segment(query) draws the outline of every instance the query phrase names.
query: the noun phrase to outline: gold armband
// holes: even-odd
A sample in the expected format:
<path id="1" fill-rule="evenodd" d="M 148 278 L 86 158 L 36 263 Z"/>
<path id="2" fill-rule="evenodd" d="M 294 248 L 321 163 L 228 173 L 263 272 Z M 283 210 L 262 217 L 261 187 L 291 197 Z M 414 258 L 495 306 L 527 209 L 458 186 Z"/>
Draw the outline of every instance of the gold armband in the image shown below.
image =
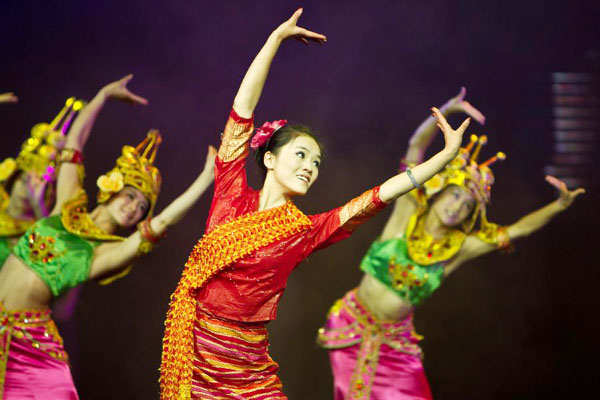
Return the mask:
<path id="1" fill-rule="evenodd" d="M 142 240 L 138 248 L 139 253 L 144 254 L 150 253 L 161 238 L 165 236 L 165 234 L 157 235 L 153 230 L 151 226 L 151 219 L 147 219 L 140 222 L 137 226 L 141 236 Z"/>
<path id="2" fill-rule="evenodd" d="M 477 238 L 478 238 L 484 242 L 494 246 L 504 252 L 508 253 L 514 250 L 510 237 L 507 232 L 508 228 L 504 226 L 500 226 L 496 224 L 491 223 L 487 223 L 485 227 L 480 230 L 476 233 Z"/>

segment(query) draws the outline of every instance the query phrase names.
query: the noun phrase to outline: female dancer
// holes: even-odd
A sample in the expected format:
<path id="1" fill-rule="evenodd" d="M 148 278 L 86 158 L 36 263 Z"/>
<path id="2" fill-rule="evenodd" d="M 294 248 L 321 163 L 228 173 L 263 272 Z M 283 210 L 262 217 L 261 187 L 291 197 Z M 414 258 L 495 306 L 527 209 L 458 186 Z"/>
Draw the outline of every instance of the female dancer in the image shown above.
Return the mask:
<path id="1" fill-rule="evenodd" d="M 161 138 L 157 131 L 151 131 L 138 147 L 125 146 L 113 169 L 98 179 L 98 206 L 88 213 L 86 194 L 81 185 L 77 168 L 82 159 L 81 152 L 88 138 L 97 115 L 107 100 L 111 98 L 146 105 L 146 100 L 130 92 L 126 86 L 132 75 L 103 87 L 95 97 L 82 111 L 67 138 L 66 146 L 58 158 L 63 162 L 58 176 L 56 205 L 50 217 L 39 220 L 20 238 L 0 272 L 0 387 L 4 392 L 4 399 L 28 398 L 45 399 L 77 399 L 77 394 L 73 384 L 61 338 L 50 316 L 48 305 L 52 299 L 81 283 L 115 274 L 129 265 L 141 254 L 149 252 L 166 228 L 179 220 L 212 182 L 215 150 L 210 148 L 204 170 L 187 190 L 156 217 L 152 217 L 161 182 L 160 172 L 153 164 Z M 115 235 L 116 230 L 134 227 L 139 221 L 138 230 L 127 238 Z"/>
<path id="2" fill-rule="evenodd" d="M 282 41 L 291 38 L 324 42 L 327 37 L 296 26 L 303 9 L 299 9 L 272 33 L 250 66 L 237 93 L 223 135 L 215 166 L 215 191 L 205 234 L 192 251 L 172 300 L 167 317 L 161 367 L 161 396 L 162 400 L 195 398 L 210 399 L 285 399 L 277 374 L 278 366 L 269 356 L 266 323 L 275 318 L 277 306 L 289 275 L 296 266 L 311 253 L 348 237 L 356 227 L 367 220 L 385 205 L 431 177 L 456 156 L 464 130 L 470 124 L 467 119 L 456 132 L 448 126 L 445 130 L 445 148 L 424 163 L 394 177 L 343 206 L 322 214 L 306 216 L 291 203 L 293 196 L 304 195 L 318 177 L 321 155 L 320 144 L 307 128 L 288 125 L 285 120 L 264 124 L 251 141 L 250 147 L 256 149 L 256 159 L 265 173 L 263 188 L 259 191 L 248 188 L 244 168 L 248 150 L 248 142 L 253 131 L 253 113 L 259 99 L 273 59 Z"/>
<path id="3" fill-rule="evenodd" d="M 421 349 L 418 344 L 421 337 L 415 333 L 412 320 L 413 310 L 436 290 L 447 276 L 467 261 L 497 249 L 509 249 L 511 241 L 529 235 L 542 227 L 560 212 L 568 208 L 583 189 L 569 191 L 564 184 L 554 177 L 546 177 L 547 181 L 560 190 L 559 199 L 506 227 L 501 227 L 487 221 L 485 212 L 494 178 L 489 166 L 497 159 L 503 159 L 505 154 L 499 153 L 486 162 L 477 164 L 477 157 L 487 138 L 472 136 L 469 145 L 461 150 L 459 156 L 442 171 L 409 195 L 398 199 L 380 238 L 373 243 L 360 265 L 365 274 L 358 288 L 349 292 L 330 309 L 325 327 L 320 329 L 317 342 L 329 351 L 334 380 L 334 399 L 371 399 L 376 400 L 399 399 L 431 399 L 431 392 L 423 370 Z M 429 117 L 417 130 L 410 140 L 405 160 L 406 167 L 420 162 L 436 131 L 435 119 Z M 440 108 L 441 112 L 465 111 L 483 123 L 483 115 L 464 100 L 464 87 L 460 94 Z M 437 112 L 438 126 L 445 134 L 448 127 L 442 114 Z M 479 217 L 481 230 L 471 232 Z"/>
<path id="4" fill-rule="evenodd" d="M 74 98 L 69 98 L 61 111 L 50 124 L 44 123 L 36 124 L 31 130 L 31 136 L 24 142 L 17 158 L 7 157 L 0 165 L 0 267 L 9 255 L 12 247 L 17 240 L 36 219 L 48 216 L 55 200 L 55 188 L 57 164 L 56 157 L 65 144 L 65 137 L 69 127 L 84 103 Z"/>

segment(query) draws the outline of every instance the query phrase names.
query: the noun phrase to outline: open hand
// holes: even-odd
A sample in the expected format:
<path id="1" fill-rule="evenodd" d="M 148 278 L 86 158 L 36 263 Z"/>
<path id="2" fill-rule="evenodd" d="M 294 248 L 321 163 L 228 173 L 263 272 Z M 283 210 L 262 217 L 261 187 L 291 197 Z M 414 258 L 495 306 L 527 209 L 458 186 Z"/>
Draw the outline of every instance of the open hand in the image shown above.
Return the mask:
<path id="1" fill-rule="evenodd" d="M 483 125 L 485 124 L 485 116 L 476 108 L 470 103 L 464 99 L 467 92 L 465 87 L 463 85 L 460 90 L 457 96 L 454 97 L 447 102 L 445 106 L 449 113 L 461 112 L 468 115 L 479 123 Z"/>
<path id="2" fill-rule="evenodd" d="M 326 36 L 315 32 L 310 31 L 304 28 L 297 26 L 297 22 L 301 15 L 302 15 L 303 9 L 299 7 L 290 18 L 279 26 L 274 32 L 282 41 L 291 38 L 299 40 L 308 46 L 308 41 L 314 41 L 320 44 L 327 41 Z"/>
<path id="3" fill-rule="evenodd" d="M 17 103 L 18 101 L 18 97 L 13 93 L 11 92 L 7 92 L 9 93 L 0 93 L 0 103 Z"/>
<path id="4" fill-rule="evenodd" d="M 117 81 L 111 83 L 103 87 L 100 91 L 108 98 L 112 98 L 124 101 L 133 104 L 139 104 L 146 105 L 148 104 L 148 100 L 131 92 L 126 86 L 133 77 L 133 74 L 130 74 Z"/>
<path id="5" fill-rule="evenodd" d="M 443 132 L 445 141 L 445 149 L 453 153 L 453 154 L 457 154 L 460 148 L 462 141 L 463 135 L 470 123 L 471 118 L 467 118 L 460 126 L 458 129 L 454 130 L 448 123 L 446 119 L 439 109 L 434 107 L 430 109 L 433 113 L 433 115 L 437 120 L 437 127 Z"/>
<path id="6" fill-rule="evenodd" d="M 577 196 L 585 193 L 585 188 L 578 188 L 574 190 L 569 190 L 564 182 L 557 178 L 548 174 L 545 178 L 547 182 L 556 188 L 559 192 L 559 198 L 558 200 L 561 206 L 565 209 L 569 207 L 573 202 Z"/>

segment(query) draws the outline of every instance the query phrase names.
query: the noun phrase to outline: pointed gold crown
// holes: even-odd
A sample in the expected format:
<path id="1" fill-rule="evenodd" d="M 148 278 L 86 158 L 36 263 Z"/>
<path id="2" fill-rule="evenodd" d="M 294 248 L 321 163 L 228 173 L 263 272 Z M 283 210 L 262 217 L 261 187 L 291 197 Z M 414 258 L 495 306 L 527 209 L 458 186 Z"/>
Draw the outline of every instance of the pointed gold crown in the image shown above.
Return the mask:
<path id="1" fill-rule="evenodd" d="M 464 147 L 460 149 L 459 153 L 454 160 L 447 165 L 445 169 L 423 184 L 425 195 L 429 199 L 450 185 L 456 185 L 467 189 L 474 197 L 477 202 L 477 206 L 473 213 L 472 219 L 466 223 L 465 230 L 470 231 L 473 227 L 479 214 L 482 218 L 482 224 L 487 223 L 485 215 L 485 205 L 490 202 L 491 194 L 491 188 L 494 182 L 494 176 L 490 168 L 492 164 L 499 160 L 504 160 L 506 157 L 505 153 L 499 152 L 489 159 L 482 163 L 478 164 L 478 159 L 482 148 L 487 142 L 487 136 L 483 135 L 479 137 L 475 135 L 471 135 L 469 143 Z"/>
<path id="2" fill-rule="evenodd" d="M 148 200 L 150 205 L 147 217 L 151 217 L 160 189 L 162 180 L 161 175 L 158 169 L 154 164 L 158 148 L 162 141 L 162 138 L 158 130 L 150 130 L 147 134 L 146 138 L 135 148 L 127 145 L 123 147 L 121 155 L 117 160 L 114 168 L 107 173 L 99 177 L 97 181 L 97 185 L 100 189 L 97 197 L 98 203 L 103 203 L 111 199 L 113 195 L 117 193 L 126 185 L 131 186 L 141 191 Z"/>
<path id="3" fill-rule="evenodd" d="M 53 119 L 51 123 L 38 123 L 31 129 L 30 136 L 22 145 L 19 153 L 16 159 L 10 157 L 4 160 L 0 165 L 0 184 L 8 181 L 18 170 L 26 172 L 33 172 L 49 182 L 56 180 L 56 164 L 55 160 L 57 155 L 64 146 L 65 142 L 65 137 L 71 124 L 78 113 L 84 107 L 84 101 L 70 97 L 65 103 L 65 105 L 58 115 Z"/>

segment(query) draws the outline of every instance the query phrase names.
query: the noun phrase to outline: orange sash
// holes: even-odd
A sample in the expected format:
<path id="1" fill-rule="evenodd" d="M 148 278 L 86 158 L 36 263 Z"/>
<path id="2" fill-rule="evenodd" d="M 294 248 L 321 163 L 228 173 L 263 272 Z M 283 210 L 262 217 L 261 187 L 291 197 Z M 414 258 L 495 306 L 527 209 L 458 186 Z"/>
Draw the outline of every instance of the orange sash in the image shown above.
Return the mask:
<path id="1" fill-rule="evenodd" d="M 193 329 L 196 312 L 195 294 L 197 290 L 215 274 L 252 253 L 273 243 L 309 229 L 311 225 L 310 219 L 305 215 L 290 201 L 283 206 L 267 210 L 245 214 L 227 223 L 218 226 L 211 232 L 205 235 L 198 242 L 190 254 L 181 278 L 175 291 L 172 295 L 166 321 L 160 372 L 161 400 L 175 400 L 190 399 L 194 356 L 194 342 Z"/>

